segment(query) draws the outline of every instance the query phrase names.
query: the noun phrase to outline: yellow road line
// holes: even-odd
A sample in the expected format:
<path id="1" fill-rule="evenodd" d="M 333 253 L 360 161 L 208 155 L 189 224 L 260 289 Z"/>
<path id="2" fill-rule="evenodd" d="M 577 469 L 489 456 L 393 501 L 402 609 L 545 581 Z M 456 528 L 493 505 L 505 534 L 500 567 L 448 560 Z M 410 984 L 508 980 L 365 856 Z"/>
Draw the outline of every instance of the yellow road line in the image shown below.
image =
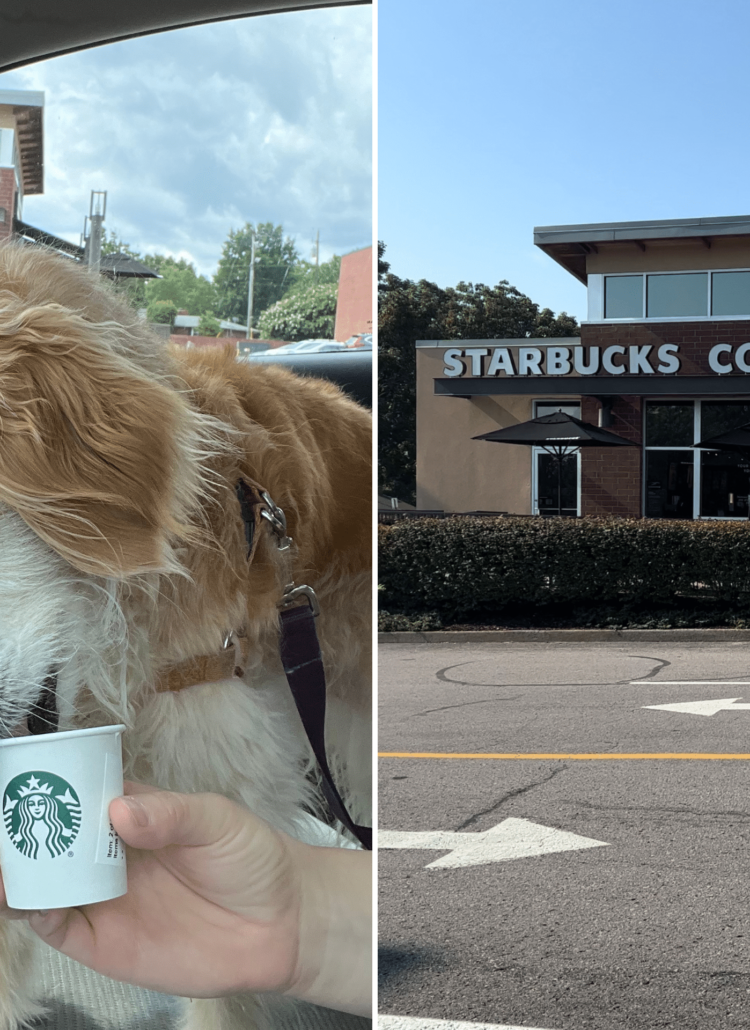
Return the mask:
<path id="1" fill-rule="evenodd" d="M 424 759 L 468 759 L 491 760 L 750 760 L 750 753 L 423 753 L 401 752 L 379 752 L 379 758 Z"/>

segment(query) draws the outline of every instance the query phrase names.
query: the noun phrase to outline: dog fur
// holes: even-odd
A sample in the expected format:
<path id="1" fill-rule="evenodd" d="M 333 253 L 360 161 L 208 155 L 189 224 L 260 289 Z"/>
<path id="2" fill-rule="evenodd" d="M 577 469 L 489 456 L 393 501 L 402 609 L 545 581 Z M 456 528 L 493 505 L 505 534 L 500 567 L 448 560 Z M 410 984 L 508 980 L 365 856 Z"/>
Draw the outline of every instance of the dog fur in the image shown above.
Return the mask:
<path id="1" fill-rule="evenodd" d="M 32 246 L 0 245 L 0 735 L 18 732 L 40 698 L 44 678 L 57 669 L 60 729 L 124 722 L 125 777 L 184 792 L 216 791 L 235 799 L 288 833 L 303 836 L 301 813 L 318 805 L 309 752 L 278 659 L 278 602 L 289 575 L 271 533 L 262 531 L 250 565 L 235 487 L 240 478 L 256 480 L 285 512 L 294 544 L 293 581 L 313 585 L 322 607 L 318 623 L 329 689 L 328 743 L 337 777 L 357 820 L 370 816 L 371 528 L 370 415 L 327 382 L 297 377 L 278 367 L 238 363 L 227 350 L 173 352 L 96 276 L 69 260 Z M 24 983 L 30 947 L 19 924 L 0 924 L 0 1030 L 14 1030 L 39 1011 Z M 154 687 L 161 671 L 191 656 L 219 652 L 226 630 L 242 631 L 244 677 L 162 693 Z M 185 1025 L 194 1030 L 232 1030 L 263 1022 L 258 1003 L 245 997 L 190 1004 Z"/>

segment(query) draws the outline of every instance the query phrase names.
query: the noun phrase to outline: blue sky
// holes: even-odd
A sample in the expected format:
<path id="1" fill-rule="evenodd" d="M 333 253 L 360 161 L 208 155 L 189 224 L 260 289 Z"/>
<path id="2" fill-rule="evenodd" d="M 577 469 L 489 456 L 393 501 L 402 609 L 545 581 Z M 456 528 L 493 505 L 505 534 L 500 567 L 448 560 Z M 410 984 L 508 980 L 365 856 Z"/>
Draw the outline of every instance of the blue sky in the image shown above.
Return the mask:
<path id="1" fill-rule="evenodd" d="M 379 0 L 379 140 L 378 237 L 385 241 L 393 273 L 451 287 L 461 280 L 493 284 L 505 278 L 541 305 L 586 318 L 585 288 L 532 244 L 534 226 L 665 218 L 750 214 L 748 39 L 750 35 L 750 6 L 742 0 L 632 0 L 616 3 L 593 0 L 461 0 Z"/>
<path id="2" fill-rule="evenodd" d="M 64 56 L 0 76 L 0 88 L 45 91 L 45 193 L 25 200 L 24 219 L 31 224 L 78 243 L 92 189 L 108 191 L 106 228 L 142 252 L 156 251 L 191 260 L 202 274 L 213 275 L 228 232 L 248 221 L 281 223 L 307 259 L 319 229 L 321 260 L 371 244 L 372 168 L 371 10 L 370 6 L 271 15 L 173 31 Z"/>

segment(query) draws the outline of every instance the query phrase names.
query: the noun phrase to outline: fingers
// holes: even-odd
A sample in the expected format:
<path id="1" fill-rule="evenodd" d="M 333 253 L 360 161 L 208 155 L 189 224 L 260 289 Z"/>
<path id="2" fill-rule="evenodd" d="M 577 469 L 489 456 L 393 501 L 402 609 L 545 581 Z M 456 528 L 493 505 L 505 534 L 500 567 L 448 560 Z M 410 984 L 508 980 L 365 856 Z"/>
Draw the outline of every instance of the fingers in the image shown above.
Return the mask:
<path id="1" fill-rule="evenodd" d="M 222 796 L 211 794 L 197 794 L 187 795 L 141 788 L 138 792 L 113 800 L 110 806 L 110 817 L 116 830 L 127 844 L 140 849 L 151 850 L 173 845 L 194 846 L 211 845 L 236 834 L 238 825 L 243 825 L 243 829 L 252 829 L 252 823 L 260 824 L 250 813 Z M 128 783 L 128 789 L 141 786 Z"/>

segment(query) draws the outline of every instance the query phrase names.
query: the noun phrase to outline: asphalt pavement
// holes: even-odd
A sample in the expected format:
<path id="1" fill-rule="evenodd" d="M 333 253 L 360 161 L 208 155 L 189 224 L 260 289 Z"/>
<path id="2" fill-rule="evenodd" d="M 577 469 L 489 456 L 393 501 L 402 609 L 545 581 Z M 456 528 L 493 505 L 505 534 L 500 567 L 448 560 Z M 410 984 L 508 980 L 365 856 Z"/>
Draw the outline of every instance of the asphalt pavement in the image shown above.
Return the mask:
<path id="1" fill-rule="evenodd" d="M 426 1030 L 431 1019 L 549 1030 L 636 1030 L 750 1027 L 750 899 L 745 883 L 750 865 L 750 642 L 661 644 L 630 642 L 589 644 L 419 643 L 381 644 L 379 688 L 380 812 L 380 1011 L 392 1017 L 385 1030 Z"/>

